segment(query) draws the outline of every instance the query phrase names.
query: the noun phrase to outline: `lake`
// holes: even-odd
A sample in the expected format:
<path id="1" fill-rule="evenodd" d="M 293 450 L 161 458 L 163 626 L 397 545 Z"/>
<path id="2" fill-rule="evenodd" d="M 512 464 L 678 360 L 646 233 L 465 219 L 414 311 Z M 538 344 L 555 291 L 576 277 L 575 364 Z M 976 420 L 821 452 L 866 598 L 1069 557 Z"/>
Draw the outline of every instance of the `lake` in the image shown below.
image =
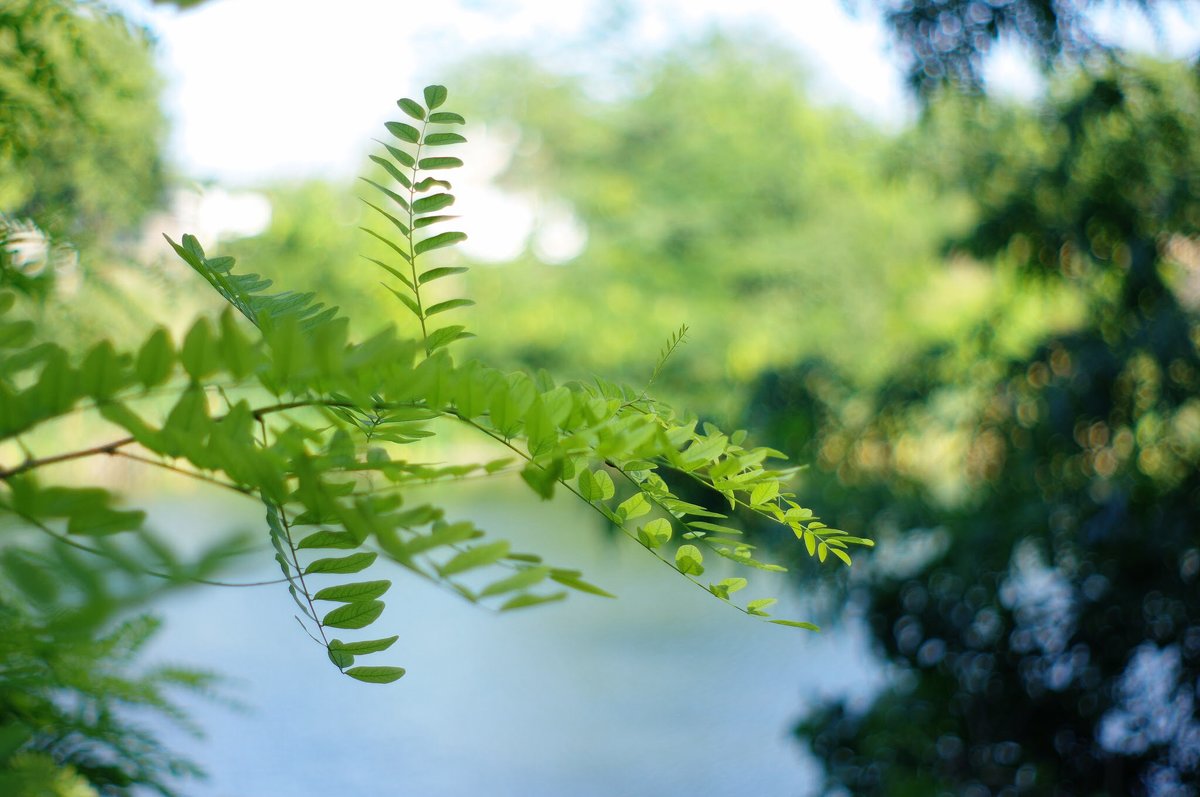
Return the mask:
<path id="1" fill-rule="evenodd" d="M 244 711 L 193 699 L 184 703 L 208 735 L 200 741 L 172 731 L 171 746 L 197 760 L 211 777 L 184 790 L 195 797 L 325 797 L 329 795 L 588 797 L 703 795 L 794 797 L 815 793 L 815 772 L 789 730 L 806 707 L 831 694 L 869 695 L 881 684 L 862 629 L 854 624 L 828 627 L 820 634 L 755 622 L 706 595 L 628 540 L 608 538 L 594 515 L 570 496 L 548 503 L 491 485 L 455 491 L 448 518 L 470 520 L 557 565 L 581 568 L 586 578 L 620 596 L 615 600 L 574 593 L 564 602 L 498 615 L 379 562 L 361 575 L 394 580 L 384 614 L 368 636 L 401 635 L 392 649 L 359 662 L 402 665 L 409 673 L 391 686 L 363 684 L 341 676 L 292 618 L 297 610 L 283 587 L 243 589 L 201 587 L 176 594 L 155 607 L 167 624 L 148 657 L 228 674 L 226 692 L 246 704 Z M 155 525 L 178 540 L 199 540 L 221 527 L 265 528 L 258 506 L 182 499 L 157 502 L 150 512 Z M 776 617 L 812 619 L 785 576 L 761 573 L 745 594 L 780 597 Z M 246 580 L 280 576 L 266 549 L 229 576 Z"/>

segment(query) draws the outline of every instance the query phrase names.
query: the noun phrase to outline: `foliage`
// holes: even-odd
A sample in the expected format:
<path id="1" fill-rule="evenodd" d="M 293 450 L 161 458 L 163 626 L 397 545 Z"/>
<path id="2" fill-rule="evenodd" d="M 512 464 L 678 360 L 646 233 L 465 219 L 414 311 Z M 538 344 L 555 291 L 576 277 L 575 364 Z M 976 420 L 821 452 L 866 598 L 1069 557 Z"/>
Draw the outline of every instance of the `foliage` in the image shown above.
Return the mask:
<path id="1" fill-rule="evenodd" d="M 1022 267 L 1032 280 L 1059 279 L 1089 300 L 1088 321 L 1077 330 L 1048 337 L 1027 353 L 999 348 L 1006 317 L 989 318 L 959 343 L 906 363 L 875 394 L 855 397 L 836 370 L 815 363 L 763 381 L 763 428 L 775 438 L 802 444 L 818 466 L 805 483 L 835 505 L 842 521 L 891 530 L 898 538 L 859 586 L 877 647 L 900 676 L 866 711 L 835 702 L 810 715 L 799 730 L 825 767 L 829 788 L 860 794 L 1188 794 L 1200 763 L 1194 685 L 1200 672 L 1199 561 L 1195 535 L 1200 494 L 1200 326 L 1194 297 L 1195 237 L 1200 230 L 1196 186 L 1200 170 L 1200 82 L 1194 69 L 1149 64 L 1073 81 L 1037 112 L 1019 113 L 972 102 L 967 116 L 934 107 L 924 131 L 930 151 L 943 155 L 974 147 L 958 174 L 981 198 L 976 233 L 961 245 Z M 963 489 L 943 491 L 932 474 L 958 474 Z M 1014 146 L 1012 129 L 1031 130 Z"/>
<path id="2" fill-rule="evenodd" d="M 82 246 L 103 239 L 137 222 L 159 200 L 165 178 L 160 152 L 166 125 L 158 103 L 159 80 L 152 59 L 147 35 L 100 3 L 59 0 L 13 0 L 0 5 L 0 208 L 16 217 L 29 219 L 55 237 L 65 237 Z"/>
<path id="3" fill-rule="evenodd" d="M 472 292 L 497 298 L 480 312 L 479 328 L 501 330 L 469 345 L 491 359 L 514 356 L 533 367 L 649 370 L 653 362 L 641 355 L 646 333 L 664 338 L 683 321 L 691 325 L 691 344 L 680 351 L 659 387 L 668 394 L 702 395 L 710 412 L 735 419 L 747 396 L 744 387 L 762 371 L 817 353 L 869 375 L 911 347 L 910 315 L 936 262 L 940 240 L 960 227 L 962 204 L 937 198 L 919 173 L 895 166 L 891 137 L 846 110 L 816 106 L 805 94 L 806 74 L 793 53 L 759 39 L 718 36 L 679 45 L 662 55 L 640 57 L 630 66 L 638 81 L 610 100 L 596 101 L 581 81 L 546 73 L 526 58 L 510 56 L 462 68 L 470 107 L 513 157 L 497 183 L 542 211 L 529 249 L 513 262 L 471 271 Z M 537 246 L 564 214 L 586 230 L 586 246 L 568 263 L 547 262 Z M 537 312 L 548 303 L 561 308 L 557 314 Z"/>
<path id="4" fill-rule="evenodd" d="M 948 86 L 978 90 L 983 87 L 983 60 L 993 46 L 1004 41 L 1021 43 L 1045 70 L 1065 60 L 1077 66 L 1101 56 L 1114 57 L 1119 53 L 1096 38 L 1089 16 L 1096 4 L 1090 0 L 874 0 L 873 4 L 882 7 L 887 25 L 908 59 L 908 81 L 913 88 L 927 97 Z M 1172 0 L 1125 0 L 1111 5 L 1133 7 L 1160 25 L 1158 11 Z"/>
<path id="5" fill-rule="evenodd" d="M 137 725 L 131 717 L 158 715 L 194 732 L 167 692 L 182 689 L 210 694 L 215 679 L 209 674 L 172 666 L 136 668 L 136 656 L 158 628 L 158 621 L 146 615 L 127 616 L 166 591 L 194 581 L 207 581 L 238 543 L 224 539 L 190 563 L 177 560 L 162 541 L 142 532 L 126 534 L 120 544 L 105 538 L 91 545 L 70 540 L 46 543 L 30 538 L 28 530 L 5 525 L 5 544 L 0 552 L 0 632 L 6 640 L 0 660 L 0 792 L 16 797 L 128 795 L 143 787 L 171 796 L 175 777 L 200 775 L 198 768 L 164 749 L 155 731 Z M 90 550 L 94 547 L 105 555 L 98 560 Z"/>
<path id="6" fill-rule="evenodd" d="M 848 547 L 871 543 L 827 526 L 794 499 L 785 482 L 794 471 L 769 464 L 779 453 L 682 417 L 645 392 L 601 379 L 559 385 L 547 374 L 505 373 L 476 361 L 456 363 L 449 350 L 469 332 L 443 319 L 472 303 L 464 298 L 430 297 L 463 268 L 437 264 L 436 253 L 465 237 L 446 227 L 455 198 L 445 176 L 462 163 L 446 149 L 462 142 L 462 117 L 443 108 L 447 90 L 430 85 L 421 102 L 403 98 L 398 105 L 408 118 L 386 124 L 391 137 L 372 158 L 387 178 L 366 178 L 366 204 L 392 228 L 390 236 L 366 228 L 379 253 L 368 259 L 385 277 L 385 287 L 421 330 L 418 338 L 401 337 L 390 327 L 358 343 L 349 338 L 349 321 L 308 293 L 271 290 L 271 280 L 237 270 L 231 257 L 209 257 L 192 235 L 171 244 L 178 256 L 231 305 L 216 321 L 203 317 L 177 342 L 162 328 L 129 350 L 103 339 L 77 359 L 55 344 L 38 342 L 36 325 L 19 318 L 12 293 L 0 304 L 7 317 L 0 329 L 0 439 L 16 443 L 77 412 L 95 413 L 113 431 L 96 444 L 38 457 L 26 448 L 22 459 L 0 469 L 0 513 L 64 543 L 111 556 L 105 540 L 142 531 L 146 516 L 103 487 L 50 484 L 42 475 L 50 466 L 95 457 L 116 457 L 190 477 L 261 503 L 283 578 L 300 611 L 298 618 L 341 673 L 365 682 L 391 682 L 405 674 L 401 667 L 359 664 L 359 658 L 388 649 L 398 638 L 345 639 L 379 619 L 390 580 L 348 578 L 384 559 L 473 601 L 505 611 L 563 599 L 566 589 L 607 595 L 573 570 L 557 568 L 430 504 L 406 504 L 406 487 L 516 471 L 535 493 L 549 499 L 558 487 L 575 494 L 684 578 L 744 613 L 780 624 L 814 628 L 808 623 L 770 617 L 764 597 L 743 604 L 732 596 L 747 586 L 747 578 L 701 579 L 715 556 L 747 571 L 784 569 L 759 558 L 722 514 L 679 499 L 662 474 L 697 482 L 726 503 L 786 528 L 820 561 L 831 555 L 849 565 Z M 420 442 L 456 426 L 496 447 L 498 459 L 450 464 L 422 463 Z"/>

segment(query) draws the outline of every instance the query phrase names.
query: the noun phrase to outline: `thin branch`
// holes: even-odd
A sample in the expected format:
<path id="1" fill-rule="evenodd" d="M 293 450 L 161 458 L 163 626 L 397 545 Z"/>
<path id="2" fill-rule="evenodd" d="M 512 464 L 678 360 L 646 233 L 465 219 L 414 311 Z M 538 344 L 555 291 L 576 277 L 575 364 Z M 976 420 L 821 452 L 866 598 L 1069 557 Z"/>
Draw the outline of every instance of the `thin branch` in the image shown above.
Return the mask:
<path id="1" fill-rule="evenodd" d="M 210 586 L 240 588 L 266 586 L 284 583 L 287 579 L 276 579 L 253 582 L 225 582 L 177 574 L 170 574 L 146 568 L 136 568 L 142 574 L 171 581 L 183 581 Z M 41 521 L 11 507 L 5 507 L 30 525 L 57 541 L 75 549 L 113 561 L 117 560 L 107 552 L 79 542 L 54 530 Z"/>

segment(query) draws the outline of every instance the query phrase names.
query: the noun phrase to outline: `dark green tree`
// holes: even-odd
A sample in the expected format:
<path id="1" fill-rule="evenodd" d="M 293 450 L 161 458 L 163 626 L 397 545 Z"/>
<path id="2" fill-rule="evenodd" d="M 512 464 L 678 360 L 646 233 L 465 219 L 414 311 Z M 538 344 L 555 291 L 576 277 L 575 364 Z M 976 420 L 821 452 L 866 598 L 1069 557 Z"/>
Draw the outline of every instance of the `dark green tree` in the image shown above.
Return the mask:
<path id="1" fill-rule="evenodd" d="M 982 323 L 968 340 L 912 362 L 869 398 L 872 412 L 852 417 L 844 410 L 849 381 L 817 363 L 764 380 L 760 396 L 773 437 L 797 445 L 816 431 L 807 452 L 818 464 L 809 487 L 852 507 L 856 521 L 897 530 L 892 565 L 881 562 L 857 588 L 879 651 L 899 675 L 865 712 L 837 702 L 809 715 L 798 731 L 825 768 L 828 790 L 859 795 L 999 794 L 1092 795 L 1192 794 L 1200 764 L 1200 727 L 1195 690 L 1200 670 L 1200 557 L 1195 530 L 1200 522 L 1200 329 L 1196 312 L 1197 234 L 1200 228 L 1200 76 L 1192 67 L 1143 65 L 1076 80 L 1019 124 L 1026 133 L 1015 145 L 1011 134 L 1021 114 L 976 100 L 935 109 L 923 131 L 929 159 L 980 199 L 975 233 L 956 244 L 980 256 L 1015 262 L 1035 280 L 1066 281 L 1087 297 L 1090 313 L 1081 328 L 1045 339 L 1026 355 L 1002 347 L 1004 313 Z M 940 500 L 916 459 L 948 436 L 958 442 L 942 456 L 962 487 L 954 500 Z"/>

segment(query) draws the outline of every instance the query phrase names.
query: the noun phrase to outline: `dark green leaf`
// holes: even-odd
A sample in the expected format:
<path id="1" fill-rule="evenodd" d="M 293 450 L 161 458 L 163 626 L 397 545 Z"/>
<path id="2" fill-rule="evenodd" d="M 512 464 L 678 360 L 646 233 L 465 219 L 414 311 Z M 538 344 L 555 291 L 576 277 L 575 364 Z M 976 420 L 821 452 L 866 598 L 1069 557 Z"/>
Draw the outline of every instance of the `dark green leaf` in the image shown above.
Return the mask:
<path id="1" fill-rule="evenodd" d="M 346 643 L 336 638 L 330 641 L 329 645 L 330 649 L 341 650 L 354 655 L 364 655 L 376 652 L 381 652 L 389 648 L 398 640 L 398 635 L 383 639 L 369 640 Z"/>
<path id="2" fill-rule="evenodd" d="M 453 204 L 455 200 L 453 195 L 445 193 L 434 194 L 418 199 L 412 203 L 413 212 L 422 214 L 434 212 L 440 210 Z"/>
<path id="3" fill-rule="evenodd" d="M 412 188 L 411 180 L 390 161 L 384 158 L 374 155 L 368 157 L 376 163 L 383 167 L 388 174 L 405 188 Z"/>
<path id="4" fill-rule="evenodd" d="M 385 684 L 393 682 L 405 675 L 406 670 L 400 667 L 372 666 L 361 666 L 348 669 L 345 674 L 357 680 L 369 683 Z"/>
<path id="5" fill-rule="evenodd" d="M 442 146 L 466 143 L 467 139 L 459 133 L 435 133 L 427 135 L 423 143 L 428 146 Z"/>
<path id="6" fill-rule="evenodd" d="M 329 612 L 321 621 L 324 626 L 345 629 L 356 629 L 365 627 L 376 620 L 384 610 L 385 604 L 377 600 L 350 603 L 339 607 Z"/>
<path id="7" fill-rule="evenodd" d="M 455 168 L 463 166 L 463 161 L 456 157 L 431 157 L 422 159 L 418 163 L 418 168 L 425 170 L 435 170 Z"/>
<path id="8" fill-rule="evenodd" d="M 425 112 L 420 104 L 408 98 L 403 98 L 397 101 L 398 107 L 411 117 L 417 120 L 425 120 Z"/>
<path id="9" fill-rule="evenodd" d="M 430 115 L 428 120 L 432 123 L 443 124 L 455 124 L 464 125 L 466 120 L 460 114 L 449 112 L 438 112 Z"/>
<path id="10" fill-rule="evenodd" d="M 423 92 L 427 107 L 431 110 L 438 108 L 444 103 L 448 95 L 447 89 L 441 85 L 434 84 L 426 87 Z"/>
<path id="11" fill-rule="evenodd" d="M 354 537 L 344 532 L 321 530 L 304 537 L 297 545 L 297 549 L 316 548 L 350 549 L 359 547 Z"/>
<path id="12" fill-rule="evenodd" d="M 438 267 L 427 271 L 419 275 L 418 283 L 422 285 L 444 277 L 467 272 L 467 267 Z"/>
<path id="13" fill-rule="evenodd" d="M 427 226 L 452 220 L 459 218 L 459 216 L 451 215 L 437 215 L 435 216 L 427 216 L 415 219 L 413 225 L 416 230 Z"/>
<path id="14" fill-rule="evenodd" d="M 415 245 L 414 250 L 416 254 L 421 254 L 428 251 L 449 246 L 467 239 L 467 234 L 460 232 L 444 232 L 419 242 Z"/>
<path id="15" fill-rule="evenodd" d="M 417 144 L 420 140 L 420 134 L 418 130 L 412 126 L 405 123 L 392 121 L 385 123 L 385 127 L 397 138 L 408 143 L 412 143 Z"/>
<path id="16" fill-rule="evenodd" d="M 318 573 L 341 574 L 356 573 L 371 565 L 378 556 L 373 552 L 361 552 L 344 557 L 318 559 L 306 567 L 304 571 L 305 575 Z"/>
<path id="17" fill-rule="evenodd" d="M 336 601 L 344 603 L 366 601 L 381 597 L 391 587 L 391 582 L 386 580 L 376 580 L 378 581 L 359 582 L 332 586 L 321 589 L 313 596 L 314 600 Z"/>

